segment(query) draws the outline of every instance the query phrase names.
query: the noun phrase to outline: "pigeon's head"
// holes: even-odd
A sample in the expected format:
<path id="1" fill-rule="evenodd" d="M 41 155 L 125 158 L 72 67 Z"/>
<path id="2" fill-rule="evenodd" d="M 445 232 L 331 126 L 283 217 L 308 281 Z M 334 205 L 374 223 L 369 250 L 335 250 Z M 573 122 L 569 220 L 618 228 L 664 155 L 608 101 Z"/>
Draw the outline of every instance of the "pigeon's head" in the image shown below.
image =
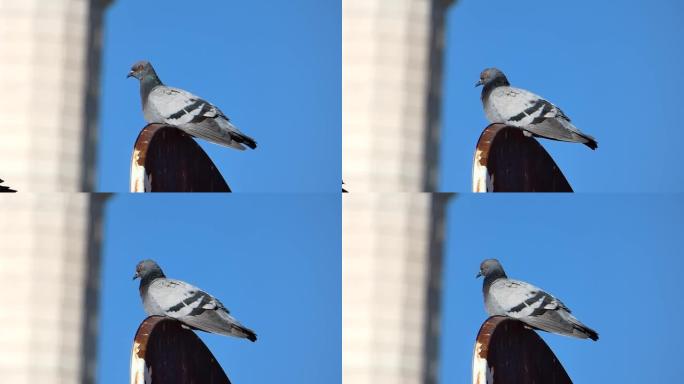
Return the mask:
<path id="1" fill-rule="evenodd" d="M 144 61 L 139 61 L 134 64 L 131 68 L 130 72 L 128 74 L 126 78 L 133 77 L 139 80 L 143 80 L 147 76 L 157 76 L 150 62 L 142 60 Z"/>
<path id="2" fill-rule="evenodd" d="M 480 268 L 479 272 L 476 277 L 484 276 L 486 280 L 486 278 L 490 277 L 494 277 L 505 276 L 505 273 L 501 265 L 497 259 L 486 259 L 480 264 Z"/>
<path id="3" fill-rule="evenodd" d="M 156 277 L 163 277 L 164 275 L 161 269 L 156 262 L 150 259 L 148 259 L 139 262 L 136 267 L 136 271 L 134 277 L 133 275 L 133 280 L 140 278 L 144 280 L 147 277 L 155 276 Z"/>
<path id="4" fill-rule="evenodd" d="M 490 85 L 510 85 L 506 77 L 503 72 L 496 68 L 487 68 L 481 72 L 479 81 L 474 85 L 477 87 L 482 85 L 486 86 Z"/>

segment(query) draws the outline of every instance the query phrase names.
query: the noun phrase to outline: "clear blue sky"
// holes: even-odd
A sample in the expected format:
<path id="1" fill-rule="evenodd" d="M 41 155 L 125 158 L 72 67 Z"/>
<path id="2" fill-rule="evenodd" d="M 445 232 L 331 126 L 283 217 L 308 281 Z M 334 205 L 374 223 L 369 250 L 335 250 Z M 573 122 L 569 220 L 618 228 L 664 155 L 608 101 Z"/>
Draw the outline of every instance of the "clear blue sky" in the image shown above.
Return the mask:
<path id="1" fill-rule="evenodd" d="M 138 326 L 145 317 L 138 291 L 138 281 L 132 281 L 136 263 L 143 258 L 155 258 L 169 278 L 182 279 L 203 289 L 219 298 L 241 322 L 255 330 L 259 339 L 255 342 L 198 332 L 234 383 L 341 383 L 341 203 L 339 194 L 279 195 L 170 195 L 117 195 L 107 205 L 103 250 L 98 383 L 127 383 L 132 341 Z"/>
<path id="2" fill-rule="evenodd" d="M 178 0 L 160 0 L 150 1 L 116 0 L 106 14 L 101 97 L 100 131 L 97 191 L 124 192 L 129 190 L 129 172 L 132 147 L 139 132 L 144 126 L 137 80 L 125 78 L 132 64 L 141 59 L 151 60 L 164 84 L 187 90 L 217 105 L 240 129 L 258 142 L 258 149 L 241 152 L 200 141 L 202 145 L 235 192 L 306 192 L 339 191 L 341 178 L 341 7 L 339 1 L 303 0 L 281 1 L 204 1 L 201 5 Z"/>
<path id="3" fill-rule="evenodd" d="M 534 195 L 481 196 L 463 195 L 449 203 L 443 305 L 441 359 L 440 366 L 442 383 L 462 383 L 470 381 L 473 344 L 480 326 L 486 318 L 482 295 L 482 280 L 474 278 L 484 258 L 499 258 L 509 277 L 527 281 L 559 297 L 581 321 L 600 332 L 598 343 L 539 332 L 576 383 L 660 383 L 681 381 L 677 367 L 683 338 L 680 331 L 684 310 L 681 305 L 681 271 L 684 267 L 681 251 L 681 229 L 684 225 L 684 195 Z"/>
<path id="4" fill-rule="evenodd" d="M 684 25 L 681 21 L 684 10 L 684 2 L 671 0 L 606 2 L 584 0 L 568 2 L 494 0 L 490 1 L 461 0 L 448 13 L 441 156 L 441 191 L 471 191 L 472 156 L 477 139 L 487 123 L 480 100 L 480 88 L 473 88 L 483 68 L 494 66 L 504 71 L 512 84 L 538 94 L 560 107 L 581 130 L 596 137 L 600 146 L 595 152 L 583 145 L 553 142 L 541 139 L 543 145 L 555 159 L 576 191 L 642 192 L 684 191 L 684 174 L 673 168 L 680 163 L 680 131 L 681 90 L 684 85 L 684 54 L 680 48 Z"/>

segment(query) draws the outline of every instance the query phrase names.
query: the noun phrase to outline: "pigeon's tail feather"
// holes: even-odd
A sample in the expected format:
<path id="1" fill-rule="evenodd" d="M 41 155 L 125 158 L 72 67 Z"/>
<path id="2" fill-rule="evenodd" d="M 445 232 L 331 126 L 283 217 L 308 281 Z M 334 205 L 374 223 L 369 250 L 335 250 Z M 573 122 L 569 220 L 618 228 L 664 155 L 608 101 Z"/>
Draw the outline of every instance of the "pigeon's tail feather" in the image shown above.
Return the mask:
<path id="1" fill-rule="evenodd" d="M 245 338 L 253 342 L 257 341 L 257 336 L 254 331 L 236 322 L 234 323 L 225 323 L 215 332 L 220 334 L 242 338 Z"/>
<path id="2" fill-rule="evenodd" d="M 234 325 L 235 333 L 236 333 L 242 337 L 246 338 L 251 341 L 254 342 L 258 339 L 256 335 L 252 330 L 247 328 L 240 325 Z"/>
<path id="3" fill-rule="evenodd" d="M 582 132 L 578 129 L 570 122 L 564 119 L 559 119 L 555 121 L 557 121 L 564 127 L 569 131 L 574 140 L 573 141 L 582 143 L 594 151 L 598 147 L 598 143 L 593 136 L 586 134 Z"/>
<path id="4" fill-rule="evenodd" d="M 217 313 L 219 317 L 223 320 L 221 326 L 222 330 L 224 331 L 223 334 L 237 337 L 246 338 L 251 341 L 254 342 L 258 339 L 254 331 L 240 324 L 236 319 L 226 312 L 222 311 L 218 311 Z"/>
<path id="5" fill-rule="evenodd" d="M 595 331 L 585 326 L 584 325 L 581 329 L 581 331 L 585 333 L 587 336 L 589 338 L 594 341 L 598 341 L 599 337 L 598 333 Z"/>
<path id="6" fill-rule="evenodd" d="M 230 132 L 230 135 L 233 140 L 234 141 L 238 143 L 243 144 L 251 148 L 252 149 L 256 149 L 257 145 L 255 141 L 255 140 L 248 136 L 243 134 L 240 132 Z"/>
<path id="7" fill-rule="evenodd" d="M 215 144 L 240 150 L 245 150 L 244 144 L 255 150 L 256 146 L 256 142 L 251 138 L 243 134 L 234 126 L 228 121 L 222 118 L 220 119 L 206 119 L 204 122 L 196 124 L 187 124 L 179 126 L 182 130 L 191 135 L 211 142 Z"/>
<path id="8" fill-rule="evenodd" d="M 598 334 L 594 331 L 584 325 L 566 311 L 562 310 L 548 310 L 542 314 L 535 316 L 530 316 L 518 319 L 535 328 L 545 331 L 571 337 L 580 338 L 584 339 L 589 338 L 595 341 L 598 340 Z"/>
<path id="9" fill-rule="evenodd" d="M 594 151 L 598 147 L 598 143 L 593 136 L 586 134 L 580 131 L 570 123 L 566 122 L 565 126 L 566 126 L 571 130 L 572 134 L 575 138 L 575 141 L 582 143 Z"/>
<path id="10" fill-rule="evenodd" d="M 588 338 L 594 341 L 596 341 L 600 338 L 597 332 L 583 324 L 578 320 L 570 315 L 569 321 L 573 324 L 573 332 L 578 333 L 584 337 L 582 338 Z"/>
<path id="11" fill-rule="evenodd" d="M 225 134 L 226 132 L 228 136 L 222 145 L 228 145 L 228 146 L 242 150 L 246 149 L 243 144 L 252 149 L 256 149 L 257 145 L 256 141 L 250 137 L 244 134 L 234 125 L 226 118 L 217 119 L 218 126 L 219 125 Z"/>
<path id="12" fill-rule="evenodd" d="M 592 137 L 588 135 L 584 135 L 584 136 L 587 141 L 583 143 L 591 149 L 594 150 L 598 147 L 597 141 Z"/>
<path id="13" fill-rule="evenodd" d="M 226 336 L 231 336 L 241 338 L 245 338 L 253 342 L 257 340 L 256 334 L 251 330 L 239 324 L 204 324 L 201 326 L 194 326 L 198 329 L 202 330 L 206 332 L 218 334 Z"/>
<path id="14" fill-rule="evenodd" d="M 257 339 L 256 334 L 251 330 L 243 326 L 234 318 L 226 312 L 219 310 L 213 310 L 209 311 L 204 311 L 201 315 L 188 316 L 178 319 L 196 329 L 211 333 L 242 338 L 246 338 L 253 342 Z"/>
<path id="15" fill-rule="evenodd" d="M 576 127 L 566 120 L 554 118 L 547 118 L 538 123 L 526 125 L 523 128 L 536 136 L 559 141 L 583 143 L 593 150 L 598 147 L 596 140 L 591 136 L 580 132 Z"/>

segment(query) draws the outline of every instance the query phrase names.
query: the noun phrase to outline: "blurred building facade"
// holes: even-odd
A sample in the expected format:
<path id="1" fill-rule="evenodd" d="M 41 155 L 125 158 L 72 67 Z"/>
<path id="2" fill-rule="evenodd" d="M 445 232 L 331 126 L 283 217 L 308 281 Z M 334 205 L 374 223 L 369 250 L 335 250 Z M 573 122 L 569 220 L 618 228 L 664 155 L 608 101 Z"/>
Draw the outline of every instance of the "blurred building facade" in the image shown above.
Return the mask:
<path id="1" fill-rule="evenodd" d="M 342 374 L 344 384 L 372 384 L 382 383 L 431 384 L 437 382 L 444 214 L 449 195 L 420 193 L 437 189 L 441 91 L 445 15 L 453 0 L 342 0 L 342 176 L 350 193 L 343 196 L 342 265 Z"/>
<path id="2" fill-rule="evenodd" d="M 343 178 L 350 193 L 343 196 L 343 381 L 347 384 L 374 384 L 383 383 L 432 384 L 437 382 L 444 212 L 450 195 L 421 193 L 437 190 L 442 70 L 446 12 L 454 0 L 342 0 L 343 70 L 342 140 L 343 150 Z"/>
<path id="3" fill-rule="evenodd" d="M 73 193 L 93 190 L 95 178 L 95 159 L 101 50 L 104 13 L 111 0 L 0 0 L 0 87 L 4 90 L 0 95 L 0 176 L 20 193 L 0 198 L 0 289 L 6 293 L 4 303 L 0 308 L 0 375 L 2 383 L 91 383 L 95 382 L 96 342 L 98 319 L 100 229 L 104 196 Z"/>
<path id="4" fill-rule="evenodd" d="M 96 345 L 98 318 L 99 273 L 102 213 L 105 195 L 73 194 L 35 194 L 19 193 L 0 197 L 0 290 L 6 294 L 0 309 L 0 350 L 0 375 L 3 383 L 93 383 L 95 379 Z"/>
<path id="5" fill-rule="evenodd" d="M 0 87 L 3 91 L 0 96 L 0 177 L 19 192 L 68 192 L 93 191 L 95 179 L 95 152 L 97 127 L 100 65 L 104 11 L 112 0 L 1 0 L 0 5 Z"/>
<path id="6" fill-rule="evenodd" d="M 349 192 L 428 192 L 437 190 L 438 174 L 439 143 L 445 15 L 453 0 L 342 0 L 343 69 L 342 88 L 343 92 L 342 113 L 343 178 Z"/>
<path id="7" fill-rule="evenodd" d="M 343 196 L 343 266 L 342 270 L 343 340 L 343 383 L 348 384 L 375 384 L 379 383 L 432 384 L 437 382 L 440 315 L 442 261 L 446 205 L 450 194 L 412 193 L 380 194 L 350 193 Z"/>

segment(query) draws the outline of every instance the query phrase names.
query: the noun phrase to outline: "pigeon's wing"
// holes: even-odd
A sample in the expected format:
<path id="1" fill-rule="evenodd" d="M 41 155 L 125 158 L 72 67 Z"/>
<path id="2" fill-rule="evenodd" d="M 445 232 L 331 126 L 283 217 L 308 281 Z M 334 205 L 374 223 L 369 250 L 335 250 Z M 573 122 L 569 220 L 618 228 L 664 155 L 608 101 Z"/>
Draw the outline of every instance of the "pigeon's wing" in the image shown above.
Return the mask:
<path id="1" fill-rule="evenodd" d="M 504 308 L 507 316 L 518 319 L 535 328 L 550 332 L 573 337 L 598 339 L 598 334 L 577 320 L 571 313 L 570 309 L 559 300 L 540 289 L 526 282 L 505 279 L 492 285 L 493 292 L 496 296 L 498 301 Z"/>
<path id="2" fill-rule="evenodd" d="M 153 296 L 158 305 L 163 309 L 166 315 L 177 319 L 193 328 L 208 332 L 246 338 L 252 341 L 256 341 L 256 334 L 251 330 L 241 325 L 234 317 L 229 314 L 229 310 L 217 299 L 196 287 L 182 281 L 170 279 L 157 279 L 149 285 L 148 294 Z"/>
<path id="3" fill-rule="evenodd" d="M 231 123 L 229 118 L 217 107 L 193 94 L 181 89 L 163 86 L 158 86 L 151 91 L 148 97 L 148 101 L 156 110 L 159 115 L 163 118 L 165 123 L 179 127 L 194 136 L 221 145 L 232 147 L 241 150 L 245 150 L 243 144 L 256 149 L 256 142 L 250 137 L 245 135 Z"/>
<path id="4" fill-rule="evenodd" d="M 232 316 L 226 311 L 220 310 L 204 310 L 200 312 L 183 317 L 179 320 L 194 328 L 207 332 L 238 337 L 247 338 L 252 341 L 256 341 L 256 334 L 251 330 L 242 325 Z"/>
<path id="5" fill-rule="evenodd" d="M 521 318 L 538 315 L 550 310 L 555 310 L 559 308 L 567 309 L 561 302 L 551 295 L 536 287 L 528 283 L 520 281 L 508 279 L 501 279 L 494 282 L 490 288 L 490 293 L 496 300 L 498 304 L 505 312 L 507 316 L 515 318 Z"/>
<path id="6" fill-rule="evenodd" d="M 534 93 L 522 89 L 510 87 L 500 87 L 492 91 L 491 100 L 503 122 L 508 125 L 525 129 L 538 136 L 562 141 L 579 142 L 595 142 L 594 138 L 579 131 L 571 122 L 570 118 L 558 107 Z"/>
<path id="7" fill-rule="evenodd" d="M 167 279 L 157 279 L 151 283 L 148 289 L 148 293 L 161 308 L 168 317 L 181 318 L 188 316 L 195 316 L 207 310 L 223 310 L 226 314 L 230 312 L 214 297 L 194 286 L 179 280 Z"/>
<path id="8" fill-rule="evenodd" d="M 521 127 L 531 124 L 535 124 L 549 118 L 558 118 L 563 119 L 569 122 L 570 120 L 559 108 L 541 97 L 533 93 L 523 89 L 508 87 L 499 87 L 494 90 L 490 96 L 491 100 L 497 111 L 506 124 Z"/>
<path id="9" fill-rule="evenodd" d="M 208 118 L 213 118 L 220 117 L 229 120 L 220 110 L 210 103 L 191 93 L 181 89 L 163 86 L 158 86 L 151 91 L 148 97 L 148 101 L 156 110 L 159 115 L 169 124 L 178 126 L 191 123 L 199 123 Z"/>

